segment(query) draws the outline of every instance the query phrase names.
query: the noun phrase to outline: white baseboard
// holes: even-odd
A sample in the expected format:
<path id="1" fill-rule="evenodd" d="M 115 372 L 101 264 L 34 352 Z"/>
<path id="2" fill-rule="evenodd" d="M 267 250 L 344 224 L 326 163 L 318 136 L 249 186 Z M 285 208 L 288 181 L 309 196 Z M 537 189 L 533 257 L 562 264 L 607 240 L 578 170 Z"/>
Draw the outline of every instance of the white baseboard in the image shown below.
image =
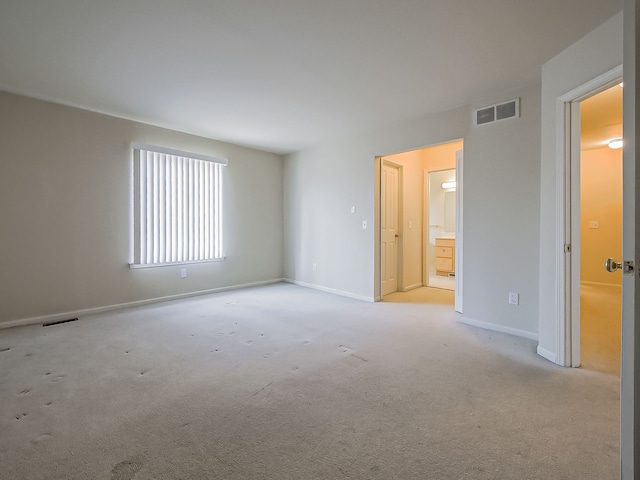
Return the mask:
<path id="1" fill-rule="evenodd" d="M 0 329 L 36 324 L 46 323 L 95 314 L 147 305 L 157 303 L 210 294 L 226 291 L 267 285 L 281 282 L 285 279 L 279 278 L 269 280 L 229 286 L 179 294 L 160 297 L 118 304 L 48 315 L 28 318 L 0 323 Z"/>
<path id="2" fill-rule="evenodd" d="M 412 290 L 418 288 L 422 287 L 424 285 L 421 283 L 416 283 L 418 284 L 411 285 L 403 288 L 402 292 L 407 292 Z"/>
<path id="3" fill-rule="evenodd" d="M 489 330 L 508 334 L 533 340 L 538 341 L 538 334 L 536 333 L 514 328 L 473 319 L 467 317 L 461 316 L 456 319 L 461 323 Z"/>
<path id="4" fill-rule="evenodd" d="M 582 281 L 580 283 L 581 285 L 597 287 L 602 288 L 609 288 L 622 289 L 622 285 L 618 284 L 606 283 L 602 282 Z"/>
<path id="5" fill-rule="evenodd" d="M 317 290 L 325 292 L 355 299 L 368 302 L 373 302 L 376 300 L 372 297 L 369 297 L 356 294 L 331 288 L 321 286 L 291 279 L 285 278 L 284 281 L 290 283 L 300 286 Z"/>
<path id="6" fill-rule="evenodd" d="M 539 345 L 538 344 L 537 350 L 537 354 L 555 364 L 557 364 L 557 358 L 556 354 L 548 350 L 543 348 Z"/>

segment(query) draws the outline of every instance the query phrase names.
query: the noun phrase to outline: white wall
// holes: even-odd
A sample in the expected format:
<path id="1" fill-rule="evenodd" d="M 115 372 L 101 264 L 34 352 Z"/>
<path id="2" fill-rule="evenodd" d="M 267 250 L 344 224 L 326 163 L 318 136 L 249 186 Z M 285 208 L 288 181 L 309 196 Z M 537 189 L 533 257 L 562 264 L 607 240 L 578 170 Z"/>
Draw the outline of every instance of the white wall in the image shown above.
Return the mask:
<path id="1" fill-rule="evenodd" d="M 464 317 L 467 321 L 535 337 L 537 330 L 539 181 L 540 149 L 540 98 L 539 85 L 482 99 L 474 106 L 481 106 L 522 96 L 521 118 L 476 128 L 471 127 L 471 105 L 430 117 L 419 119 L 382 130 L 347 138 L 341 141 L 291 155 L 285 159 L 285 276 L 296 282 L 369 300 L 379 296 L 379 282 L 374 279 L 374 264 L 377 260 L 374 172 L 375 157 L 462 138 L 465 142 L 464 227 Z M 507 305 L 508 291 L 520 292 L 522 304 L 517 307 Z M 362 231 L 361 220 L 367 220 L 369 228 Z M 352 205 L 357 207 L 356 215 L 349 213 Z M 317 271 L 312 270 L 312 263 L 317 263 Z"/>
<path id="2" fill-rule="evenodd" d="M 565 94 L 606 72 L 622 64 L 622 14 L 618 14 L 548 62 L 544 65 L 542 75 L 542 123 L 540 219 L 539 314 L 539 352 L 551 360 L 563 365 L 564 359 L 559 357 L 557 327 L 559 320 L 558 311 L 561 292 L 561 288 L 556 278 L 558 259 L 558 253 L 563 246 L 557 241 L 561 236 L 559 230 L 562 221 L 557 215 L 557 207 L 558 197 L 562 195 L 558 187 L 557 148 L 561 139 L 557 137 L 558 128 L 557 109 L 558 99 Z"/>
<path id="3" fill-rule="evenodd" d="M 282 188 L 283 160 L 281 156 L 5 93 L 0 93 L 0 275 L 0 322 L 9 322 L 154 298 L 282 278 L 283 250 Z M 181 280 L 178 267 L 129 269 L 129 215 L 131 159 L 128 144 L 135 141 L 226 158 L 230 161 L 224 172 L 224 240 L 227 259 L 223 262 L 188 265 L 188 277 Z"/>

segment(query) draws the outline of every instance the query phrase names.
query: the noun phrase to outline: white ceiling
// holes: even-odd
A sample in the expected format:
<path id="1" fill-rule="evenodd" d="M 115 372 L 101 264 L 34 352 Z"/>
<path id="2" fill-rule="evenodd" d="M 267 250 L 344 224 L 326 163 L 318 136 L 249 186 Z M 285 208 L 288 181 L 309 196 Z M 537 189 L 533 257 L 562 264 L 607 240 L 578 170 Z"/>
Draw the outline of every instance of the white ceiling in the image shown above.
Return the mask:
<path id="1" fill-rule="evenodd" d="M 0 0 L 0 89 L 279 153 L 293 152 L 349 133 L 371 129 L 462 105 L 491 94 L 540 82 L 542 64 L 623 8 L 620 0 L 107 0 Z"/>

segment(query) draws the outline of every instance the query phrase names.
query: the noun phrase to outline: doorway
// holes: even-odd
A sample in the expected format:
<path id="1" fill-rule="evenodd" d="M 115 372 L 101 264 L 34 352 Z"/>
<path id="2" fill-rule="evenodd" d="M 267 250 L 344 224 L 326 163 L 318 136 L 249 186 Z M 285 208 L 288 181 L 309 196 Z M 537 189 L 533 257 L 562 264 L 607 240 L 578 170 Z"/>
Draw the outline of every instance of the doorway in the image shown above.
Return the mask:
<path id="1" fill-rule="evenodd" d="M 622 86 L 616 82 L 589 94 L 571 104 L 572 136 L 579 136 L 579 146 L 574 144 L 571 157 L 571 229 L 573 257 L 571 283 L 571 349 L 572 365 L 620 376 L 622 300 L 622 272 L 619 268 L 612 272 L 605 270 L 605 260 L 610 257 L 620 260 L 622 256 L 622 151 L 621 147 L 622 129 Z"/>
<path id="2" fill-rule="evenodd" d="M 425 185 L 427 189 L 425 193 L 425 215 L 428 222 L 428 237 L 425 242 L 425 252 L 427 256 L 425 264 L 425 281 L 427 286 L 455 291 L 455 282 L 456 264 L 455 260 L 456 206 L 456 168 L 434 171 L 425 170 Z"/>
<path id="3" fill-rule="evenodd" d="M 451 142 L 376 158 L 376 203 L 378 226 L 376 267 L 378 280 L 376 300 L 397 301 L 409 301 L 415 303 L 455 303 L 457 311 L 461 312 L 462 237 L 456 229 L 461 228 L 462 208 L 462 186 L 461 181 L 463 140 Z M 440 246 L 441 252 L 437 255 L 436 239 L 449 244 Z M 446 180 L 438 181 L 437 174 L 446 170 Z M 430 201 L 430 190 L 438 200 Z M 429 178 L 432 173 L 435 182 L 432 187 Z M 436 204 L 441 211 L 432 211 Z M 440 292 L 427 291 L 436 287 Z"/>

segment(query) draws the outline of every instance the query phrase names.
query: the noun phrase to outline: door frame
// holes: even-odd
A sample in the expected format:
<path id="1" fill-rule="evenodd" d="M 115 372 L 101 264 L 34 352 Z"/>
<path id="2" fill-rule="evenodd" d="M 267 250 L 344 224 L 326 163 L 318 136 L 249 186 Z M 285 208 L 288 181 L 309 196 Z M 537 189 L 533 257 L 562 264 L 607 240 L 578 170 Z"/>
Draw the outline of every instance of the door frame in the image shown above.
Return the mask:
<path id="1" fill-rule="evenodd" d="M 455 263 L 456 267 L 455 272 L 455 289 L 454 293 L 455 297 L 454 306 L 455 311 L 461 314 L 463 313 L 463 229 L 463 185 L 464 143 L 463 148 L 456 152 L 456 232 Z"/>
<path id="2" fill-rule="evenodd" d="M 390 160 L 385 160 L 385 157 L 405 152 L 424 149 L 458 141 L 463 141 L 463 147 L 456 152 L 456 178 L 457 184 L 456 197 L 456 266 L 455 303 L 454 310 L 462 314 L 463 264 L 463 176 L 464 138 L 458 138 L 411 149 L 383 155 L 374 156 L 374 257 L 373 272 L 374 302 L 382 301 L 382 285 L 381 264 L 382 254 L 381 247 L 382 239 L 381 212 L 382 170 L 384 161 L 402 169 L 402 165 Z M 402 201 L 399 205 L 399 227 L 400 233 L 398 284 L 398 291 L 405 285 L 401 276 L 403 273 L 403 263 L 400 259 L 403 258 L 402 249 L 403 234 Z M 403 177 L 399 176 L 399 194 L 403 200 L 404 196 L 403 189 Z M 423 267 L 423 284 L 425 283 Z M 423 224 L 423 238 L 425 229 Z M 423 209 L 425 206 L 423 197 Z"/>
<path id="3" fill-rule="evenodd" d="M 557 124 L 557 187 L 556 216 L 558 224 L 556 243 L 556 284 L 558 288 L 557 335 L 557 363 L 564 366 L 578 367 L 580 363 L 580 301 L 579 297 L 580 285 L 580 227 L 579 223 L 580 213 L 579 197 L 580 189 L 580 131 L 579 102 L 622 81 L 622 64 L 559 97 L 556 108 Z"/>
<path id="4" fill-rule="evenodd" d="M 429 255 L 431 247 L 430 241 L 431 227 L 431 214 L 430 210 L 431 206 L 431 186 L 430 175 L 433 173 L 456 170 L 454 166 L 453 168 L 448 168 L 436 170 L 423 169 L 423 230 L 422 234 L 423 274 L 423 286 L 430 287 L 430 266 Z M 456 228 L 457 226 L 457 215 L 456 217 Z M 457 201 L 458 194 L 456 193 L 456 199 Z M 456 186 L 456 191 L 457 192 L 457 184 Z"/>

